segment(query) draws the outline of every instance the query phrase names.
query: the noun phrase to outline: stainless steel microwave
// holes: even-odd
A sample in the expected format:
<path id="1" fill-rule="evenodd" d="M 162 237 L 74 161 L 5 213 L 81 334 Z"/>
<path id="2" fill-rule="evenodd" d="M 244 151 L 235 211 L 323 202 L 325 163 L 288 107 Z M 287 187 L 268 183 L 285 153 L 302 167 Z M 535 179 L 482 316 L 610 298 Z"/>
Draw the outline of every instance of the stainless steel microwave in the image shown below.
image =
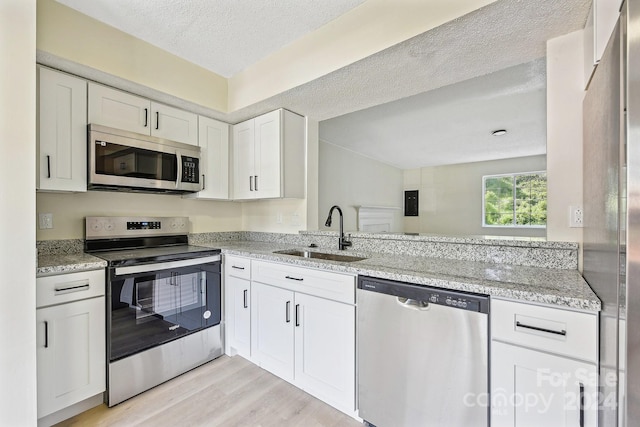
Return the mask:
<path id="1" fill-rule="evenodd" d="M 120 130 L 90 123 L 88 127 L 88 188 L 95 190 L 108 190 L 177 193 L 197 192 L 202 190 L 202 183 L 200 179 L 200 147 L 140 134 Z"/>

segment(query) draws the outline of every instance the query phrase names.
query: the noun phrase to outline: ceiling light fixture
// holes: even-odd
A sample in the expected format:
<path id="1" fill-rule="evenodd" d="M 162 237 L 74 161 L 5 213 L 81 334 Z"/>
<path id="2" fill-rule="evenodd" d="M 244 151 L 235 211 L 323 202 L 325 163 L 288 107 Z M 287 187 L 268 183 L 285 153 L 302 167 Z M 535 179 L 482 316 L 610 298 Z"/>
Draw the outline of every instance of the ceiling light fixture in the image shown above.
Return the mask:
<path id="1" fill-rule="evenodd" d="M 506 134 L 508 132 L 504 129 L 499 129 L 501 130 L 496 130 L 492 132 L 492 135 L 495 136 L 501 136 Z"/>

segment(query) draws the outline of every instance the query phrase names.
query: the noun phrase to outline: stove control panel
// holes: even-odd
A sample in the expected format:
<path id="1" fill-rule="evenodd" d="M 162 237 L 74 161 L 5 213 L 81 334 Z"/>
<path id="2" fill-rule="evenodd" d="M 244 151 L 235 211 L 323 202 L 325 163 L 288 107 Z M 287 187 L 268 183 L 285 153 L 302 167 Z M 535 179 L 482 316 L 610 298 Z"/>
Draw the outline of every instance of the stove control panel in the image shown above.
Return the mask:
<path id="1" fill-rule="evenodd" d="M 87 239 L 96 239 L 130 237 L 159 236 L 178 235 L 183 235 L 189 232 L 189 217 L 85 217 L 85 235 Z"/>
<path id="2" fill-rule="evenodd" d="M 127 221 L 126 228 L 127 226 L 127 230 L 135 230 L 162 229 L 162 221 Z"/>

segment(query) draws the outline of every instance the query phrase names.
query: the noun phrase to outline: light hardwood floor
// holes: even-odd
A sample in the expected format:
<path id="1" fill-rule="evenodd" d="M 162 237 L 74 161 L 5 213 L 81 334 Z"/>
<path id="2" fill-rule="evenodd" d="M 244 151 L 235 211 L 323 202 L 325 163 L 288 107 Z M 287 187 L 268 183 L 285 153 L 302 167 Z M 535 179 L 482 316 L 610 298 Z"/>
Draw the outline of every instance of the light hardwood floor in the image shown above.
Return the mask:
<path id="1" fill-rule="evenodd" d="M 207 426 L 314 427 L 350 427 L 363 426 L 359 422 L 240 357 L 223 356 L 111 408 L 102 405 L 56 425 L 56 427 L 79 426 L 151 426 L 155 427 L 170 426 Z"/>

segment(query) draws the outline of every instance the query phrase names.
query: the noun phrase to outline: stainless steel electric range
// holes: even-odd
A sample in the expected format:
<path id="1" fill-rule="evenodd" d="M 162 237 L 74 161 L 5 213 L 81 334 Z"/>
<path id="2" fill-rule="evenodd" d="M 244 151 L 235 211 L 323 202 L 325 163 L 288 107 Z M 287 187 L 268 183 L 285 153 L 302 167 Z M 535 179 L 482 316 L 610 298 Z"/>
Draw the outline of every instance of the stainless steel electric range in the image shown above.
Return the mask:
<path id="1" fill-rule="evenodd" d="M 188 245 L 188 217 L 87 217 L 85 221 L 86 230 L 85 251 L 109 262 L 106 269 L 107 357 L 107 385 L 106 404 L 112 406 L 219 356 L 223 353 L 221 331 L 221 309 L 220 250 Z"/>

